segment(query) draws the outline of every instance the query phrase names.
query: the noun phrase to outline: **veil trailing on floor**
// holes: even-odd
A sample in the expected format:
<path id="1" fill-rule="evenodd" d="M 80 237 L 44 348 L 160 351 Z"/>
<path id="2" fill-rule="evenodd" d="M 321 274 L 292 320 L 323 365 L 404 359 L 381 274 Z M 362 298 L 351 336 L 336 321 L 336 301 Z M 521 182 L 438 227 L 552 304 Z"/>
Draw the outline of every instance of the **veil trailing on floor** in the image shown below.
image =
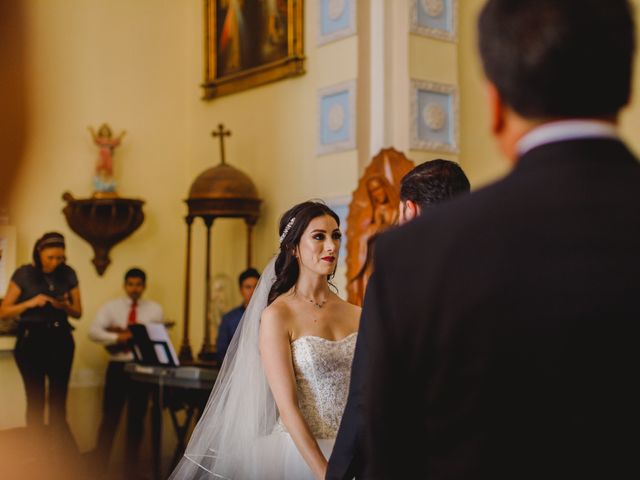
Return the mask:
<path id="1" fill-rule="evenodd" d="M 183 458 L 170 476 L 170 480 L 217 479 L 241 480 L 254 478 L 260 467 L 259 440 L 271 434 L 277 419 L 277 409 L 263 370 L 259 349 L 259 330 L 261 315 L 267 304 L 269 292 L 275 280 L 275 256 L 265 268 L 231 343 L 205 409 L 191 437 Z M 271 451 L 271 461 L 279 457 L 278 452 Z"/>

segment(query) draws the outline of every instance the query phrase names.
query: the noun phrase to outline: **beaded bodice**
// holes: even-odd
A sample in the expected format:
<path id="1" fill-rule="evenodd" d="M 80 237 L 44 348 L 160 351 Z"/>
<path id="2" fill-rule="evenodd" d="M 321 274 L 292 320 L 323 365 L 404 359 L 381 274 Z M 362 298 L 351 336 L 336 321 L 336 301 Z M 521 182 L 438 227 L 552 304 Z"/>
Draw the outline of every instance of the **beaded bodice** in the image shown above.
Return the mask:
<path id="1" fill-rule="evenodd" d="M 304 336 L 297 339 L 291 344 L 293 362 L 296 379 L 298 400 L 301 411 L 315 438 L 335 438 L 338 430 L 348 395 L 352 362 L 357 336 L 355 332 L 340 340 L 334 341 L 315 336 Z M 276 430 L 285 430 L 279 419 Z"/>

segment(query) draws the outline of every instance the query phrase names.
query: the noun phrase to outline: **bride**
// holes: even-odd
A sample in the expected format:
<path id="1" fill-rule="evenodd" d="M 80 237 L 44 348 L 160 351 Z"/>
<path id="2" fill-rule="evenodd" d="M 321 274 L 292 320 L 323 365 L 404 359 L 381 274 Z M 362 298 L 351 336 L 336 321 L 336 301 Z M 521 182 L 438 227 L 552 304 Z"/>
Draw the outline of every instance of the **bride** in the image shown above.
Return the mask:
<path id="1" fill-rule="evenodd" d="M 330 290 L 330 282 L 335 272 L 341 239 L 338 215 L 322 203 L 309 201 L 293 206 L 280 220 L 280 251 L 265 269 L 231 344 L 206 408 L 194 431 L 183 458 L 170 477 L 177 480 L 210 479 L 252 480 L 256 479 L 323 479 L 347 398 L 352 361 L 361 309 L 346 302 Z"/>

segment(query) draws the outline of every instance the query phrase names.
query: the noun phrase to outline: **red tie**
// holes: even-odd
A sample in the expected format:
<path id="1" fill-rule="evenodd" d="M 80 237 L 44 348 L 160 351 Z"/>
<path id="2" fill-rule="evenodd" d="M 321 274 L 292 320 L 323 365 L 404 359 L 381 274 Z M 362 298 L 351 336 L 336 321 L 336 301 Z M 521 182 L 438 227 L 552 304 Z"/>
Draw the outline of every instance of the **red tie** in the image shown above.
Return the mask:
<path id="1" fill-rule="evenodd" d="M 137 305 L 137 301 L 133 299 L 131 306 L 128 317 L 128 323 L 129 325 L 136 324 L 137 318 L 137 313 L 136 309 Z"/>

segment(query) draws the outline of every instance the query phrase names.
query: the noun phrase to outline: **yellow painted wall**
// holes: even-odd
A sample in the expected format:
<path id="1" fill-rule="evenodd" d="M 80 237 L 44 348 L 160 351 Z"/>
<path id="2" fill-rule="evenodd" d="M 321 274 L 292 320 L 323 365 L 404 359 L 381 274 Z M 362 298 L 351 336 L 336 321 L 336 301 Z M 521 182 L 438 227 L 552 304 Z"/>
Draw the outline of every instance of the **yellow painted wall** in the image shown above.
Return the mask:
<path id="1" fill-rule="evenodd" d="M 188 16 L 193 2 L 139 1 L 32 0 L 26 3 L 28 25 L 30 122 L 24 174 L 11 204 L 10 219 L 18 231 L 18 264 L 29 262 L 33 241 L 46 230 L 62 231 L 67 239 L 69 264 L 75 268 L 79 276 L 84 312 L 75 332 L 76 348 L 72 377 L 73 385 L 89 388 L 101 382 L 107 357 L 103 349 L 86 339 L 87 328 L 99 306 L 106 300 L 121 294 L 122 275 L 129 266 L 138 265 L 147 271 L 149 278 L 148 296 L 162 302 L 168 318 L 178 320 L 181 302 L 183 235 L 180 218 L 183 210 L 179 200 L 183 197 L 190 176 L 189 165 L 187 90 L 187 71 L 193 63 L 188 47 Z M 112 262 L 103 277 L 98 277 L 90 260 L 93 255 L 90 246 L 69 230 L 61 212 L 64 205 L 60 195 L 66 190 L 78 197 L 89 196 L 92 190 L 91 182 L 97 151 L 86 128 L 107 121 L 117 133 L 125 128 L 128 134 L 115 154 L 115 170 L 121 196 L 144 198 L 146 219 L 142 227 L 129 239 L 112 249 Z M 1 361 L 3 415 L 0 428 L 23 425 L 24 408 L 22 386 L 11 358 L 4 356 Z M 99 392 L 93 387 L 94 404 L 81 409 L 70 409 L 70 422 L 83 447 L 91 446 L 93 426 L 82 415 L 99 405 Z M 76 405 L 73 388 L 69 405 Z"/>
<path id="2" fill-rule="evenodd" d="M 458 58 L 460 98 L 460 136 L 461 146 L 459 160 L 470 180 L 472 188 L 477 188 L 496 179 L 508 171 L 508 163 L 500 154 L 490 135 L 489 118 L 485 94 L 484 77 L 476 46 L 476 22 L 477 16 L 484 2 L 483 0 L 459 0 L 458 5 L 459 13 Z"/>

